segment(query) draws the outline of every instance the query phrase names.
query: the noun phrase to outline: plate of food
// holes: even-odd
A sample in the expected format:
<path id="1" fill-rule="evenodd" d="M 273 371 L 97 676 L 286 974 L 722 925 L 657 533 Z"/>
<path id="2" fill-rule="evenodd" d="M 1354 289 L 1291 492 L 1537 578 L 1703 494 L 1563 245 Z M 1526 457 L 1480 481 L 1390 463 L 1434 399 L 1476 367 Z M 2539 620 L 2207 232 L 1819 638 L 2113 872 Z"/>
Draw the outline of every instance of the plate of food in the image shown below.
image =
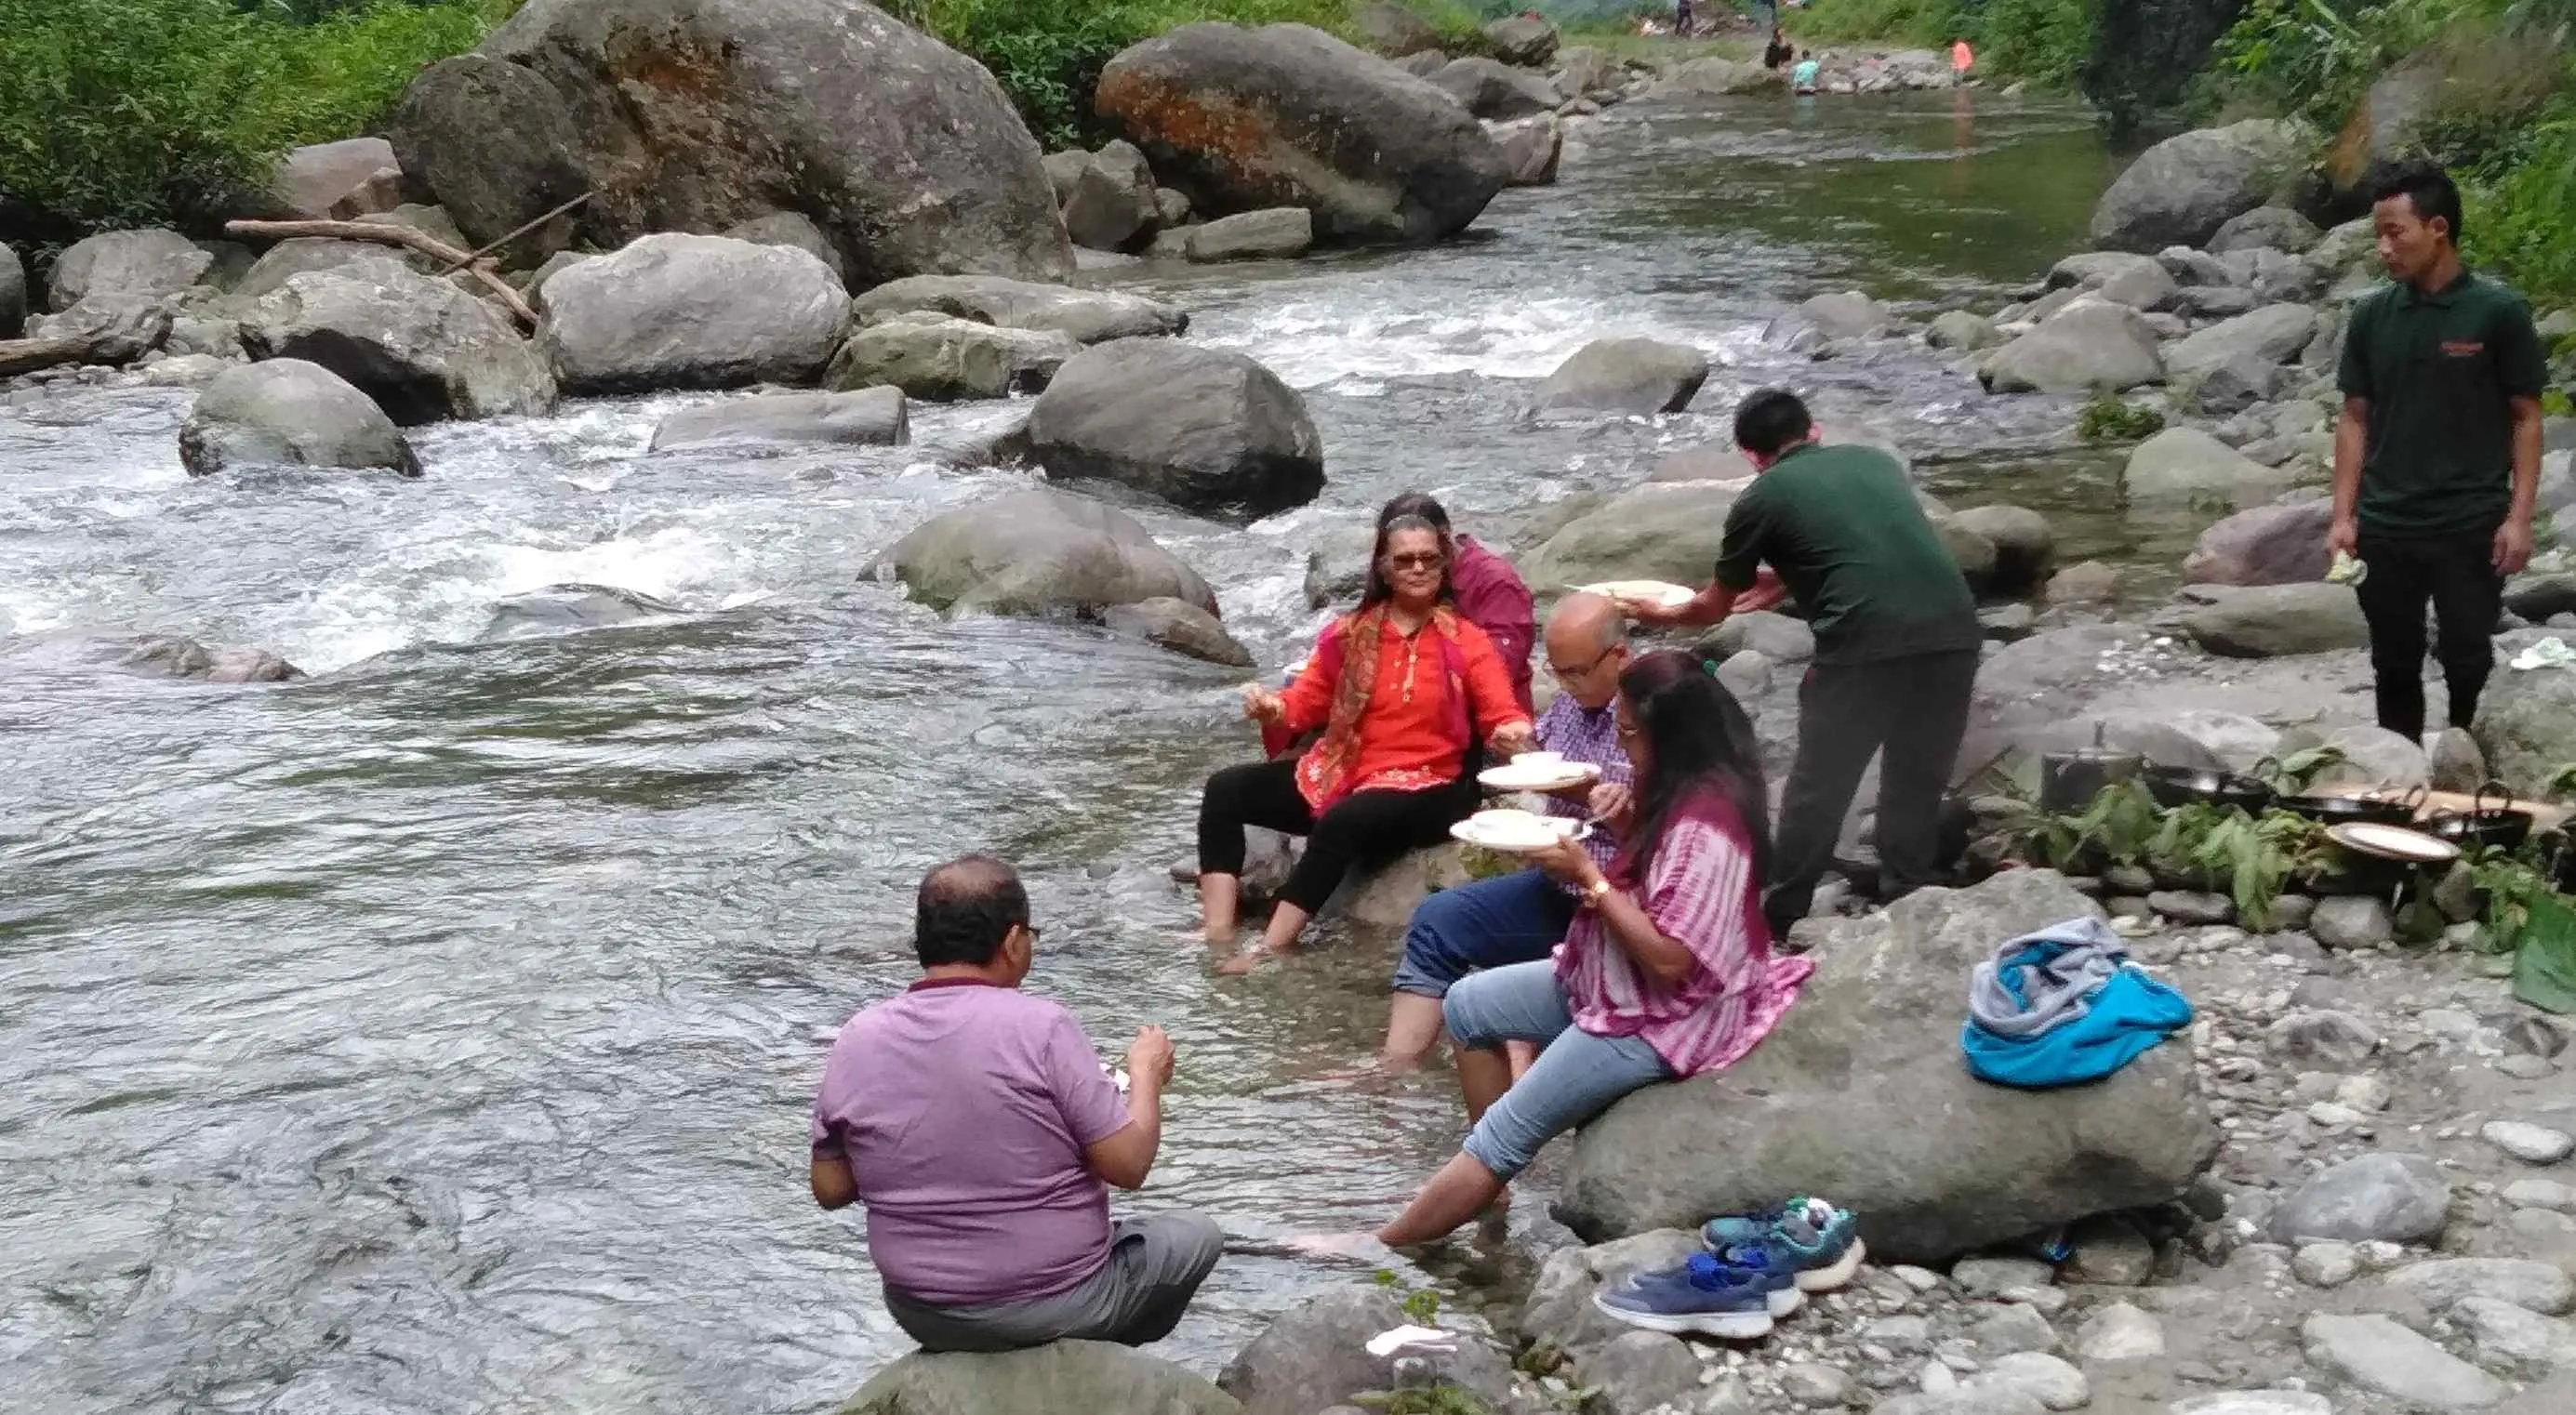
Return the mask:
<path id="1" fill-rule="evenodd" d="M 1462 842 L 1508 854 L 1528 854 L 1543 850 L 1562 840 L 1582 840 L 1590 834 L 1589 823 L 1570 818 L 1545 816 L 1526 811 L 1506 808 L 1481 811 L 1451 827 L 1452 836 Z"/>
<path id="2" fill-rule="evenodd" d="M 1652 603 L 1664 608 L 1675 608 L 1695 598 L 1697 591 L 1689 587 L 1664 581 L 1638 579 L 1601 582 L 1577 587 L 1578 591 L 1606 596 L 1614 599 Z"/>
<path id="3" fill-rule="evenodd" d="M 1509 763 L 1480 771 L 1479 783 L 1489 790 L 1505 792 L 1545 792 L 1565 789 L 1599 779 L 1601 770 L 1594 764 L 1569 760 L 1556 752 L 1534 751 L 1517 754 Z"/>

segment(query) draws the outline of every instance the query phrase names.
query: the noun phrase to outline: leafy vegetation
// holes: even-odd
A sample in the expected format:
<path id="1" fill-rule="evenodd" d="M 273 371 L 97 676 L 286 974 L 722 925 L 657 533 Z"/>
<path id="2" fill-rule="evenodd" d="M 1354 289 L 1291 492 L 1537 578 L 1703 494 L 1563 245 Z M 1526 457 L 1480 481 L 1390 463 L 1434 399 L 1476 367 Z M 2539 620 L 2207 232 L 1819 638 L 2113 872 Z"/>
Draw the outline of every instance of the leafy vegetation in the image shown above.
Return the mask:
<path id="1" fill-rule="evenodd" d="M 2114 393 L 2103 389 L 2097 392 L 2080 412 L 2077 427 L 2079 438 L 2088 443 L 2118 443 L 2142 440 L 2162 430 L 2165 422 L 2162 412 L 2152 406 L 2127 403 Z"/>
<path id="2" fill-rule="evenodd" d="M 1798 38 L 1824 43 L 1879 42 L 1929 47 L 1966 37 L 1977 53 L 1979 71 L 2031 80 L 2053 87 L 2072 88 L 2092 47 L 2098 0 L 1818 0 L 1803 9 L 1786 12 L 1786 24 Z"/>

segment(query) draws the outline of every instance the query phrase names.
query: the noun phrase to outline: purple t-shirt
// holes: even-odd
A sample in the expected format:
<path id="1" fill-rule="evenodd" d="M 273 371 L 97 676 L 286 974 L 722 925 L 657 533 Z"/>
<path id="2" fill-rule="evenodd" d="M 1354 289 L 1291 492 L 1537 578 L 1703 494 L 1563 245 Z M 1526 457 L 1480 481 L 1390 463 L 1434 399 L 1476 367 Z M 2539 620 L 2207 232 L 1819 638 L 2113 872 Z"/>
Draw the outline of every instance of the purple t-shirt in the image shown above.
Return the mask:
<path id="1" fill-rule="evenodd" d="M 845 1023 L 830 1052 L 813 1112 L 812 1152 L 847 1160 L 866 1210 L 869 1253 L 884 1282 L 913 1299 L 941 1306 L 976 1306 L 1053 1296 L 1089 1278 L 1108 1260 L 1110 1231 L 1106 1185 L 1086 1167 L 1084 1149 L 1127 1125 L 1126 1105 L 1072 1014 L 1054 1002 L 993 985 L 929 983 L 862 1010 Z"/>

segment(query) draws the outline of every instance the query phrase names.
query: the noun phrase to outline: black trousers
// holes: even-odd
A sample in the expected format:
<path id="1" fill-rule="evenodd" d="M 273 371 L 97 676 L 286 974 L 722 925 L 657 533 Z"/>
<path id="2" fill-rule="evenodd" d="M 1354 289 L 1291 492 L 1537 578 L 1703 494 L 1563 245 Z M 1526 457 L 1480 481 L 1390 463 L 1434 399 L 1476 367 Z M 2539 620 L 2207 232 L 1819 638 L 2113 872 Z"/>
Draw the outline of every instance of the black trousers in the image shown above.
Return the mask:
<path id="1" fill-rule="evenodd" d="M 1420 791 L 1363 790 L 1346 795 L 1316 817 L 1296 786 L 1294 757 L 1226 768 L 1211 775 L 1204 789 L 1198 824 L 1198 860 L 1201 874 L 1241 875 L 1246 855 L 1245 826 L 1256 826 L 1307 837 L 1305 850 L 1279 893 L 1279 900 L 1312 914 L 1322 906 L 1353 866 L 1375 868 L 1409 851 L 1446 842 L 1450 826 L 1472 814 L 1481 800 L 1471 771 L 1456 782 Z"/>
<path id="2" fill-rule="evenodd" d="M 1801 685 L 1798 744 L 1775 828 L 1772 875 L 1763 906 L 1776 937 L 1807 913 L 1820 878 L 1828 869 L 1850 804 L 1873 754 L 1881 758 L 1876 830 L 1883 896 L 1890 897 L 1937 880 L 1942 806 L 1965 730 L 1979 658 L 1976 650 L 1958 650 L 1847 664 L 1819 664 L 1810 669 Z"/>
<path id="3" fill-rule="evenodd" d="M 2426 614 L 2428 601 L 2438 630 L 2435 643 L 2448 694 L 2448 724 L 2468 728 L 2493 664 L 2492 636 L 2501 612 L 2503 583 L 2492 562 L 2493 529 L 2433 538 L 2362 537 L 2357 554 L 2368 570 L 2356 593 L 2369 627 L 2378 724 L 2412 741 L 2420 740 L 2427 726 L 2423 667 L 2427 649 Z"/>

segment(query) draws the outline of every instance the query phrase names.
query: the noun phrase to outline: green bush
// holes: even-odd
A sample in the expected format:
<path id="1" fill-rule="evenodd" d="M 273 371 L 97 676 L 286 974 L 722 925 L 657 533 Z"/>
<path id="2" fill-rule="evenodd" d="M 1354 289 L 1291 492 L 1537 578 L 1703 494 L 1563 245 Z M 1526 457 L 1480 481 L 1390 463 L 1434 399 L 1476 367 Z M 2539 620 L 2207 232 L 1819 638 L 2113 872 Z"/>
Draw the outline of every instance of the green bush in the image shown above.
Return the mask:
<path id="1" fill-rule="evenodd" d="M 1788 12 L 1787 26 L 1801 39 L 1826 43 L 1879 43 L 1931 47 L 1965 36 L 1976 52 L 1978 73 L 1985 76 L 2033 80 L 2054 87 L 2071 87 L 2092 45 L 2098 0 L 1875 0 L 1818 0 L 1804 9 Z"/>
<path id="2" fill-rule="evenodd" d="M 242 11 L 223 0 L 0 0 L 0 185 L 0 204 L 40 227 L 75 230 L 149 224 L 200 225 L 264 186 L 275 157 L 290 146 L 356 135 L 381 117 L 421 66 L 469 48 L 519 0 L 443 0 L 429 4 L 392 3 L 345 11 L 306 26 L 275 10 Z"/>

